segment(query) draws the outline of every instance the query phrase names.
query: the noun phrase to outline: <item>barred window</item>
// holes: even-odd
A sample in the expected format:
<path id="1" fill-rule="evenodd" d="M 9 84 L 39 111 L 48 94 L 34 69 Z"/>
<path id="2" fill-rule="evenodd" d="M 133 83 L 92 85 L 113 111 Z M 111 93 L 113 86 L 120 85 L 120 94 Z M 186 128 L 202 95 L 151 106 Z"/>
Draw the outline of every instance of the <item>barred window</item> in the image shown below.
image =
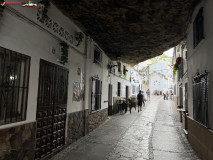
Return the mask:
<path id="1" fill-rule="evenodd" d="M 199 74 L 199 73 L 194 77 L 193 78 L 193 114 L 195 120 L 201 123 L 207 127 L 208 127 L 209 124 L 208 119 L 208 91 L 209 89 L 208 84 L 209 86 L 208 73 L 206 72 L 202 74 Z"/>
<path id="2" fill-rule="evenodd" d="M 91 102 L 91 111 L 93 111 L 101 109 L 101 104 L 102 88 L 102 81 L 99 79 L 95 77 L 92 77 L 92 87 Z"/>
<path id="3" fill-rule="evenodd" d="M 16 122 L 25 120 L 26 118 L 27 105 L 28 95 L 29 77 L 30 65 L 30 57 L 10 50 L 0 47 L 0 125 L 2 125 Z"/>
<path id="4" fill-rule="evenodd" d="M 102 55 L 101 50 L 97 47 L 95 47 L 94 54 L 94 63 L 98 64 L 99 65 L 103 64 L 102 63 Z"/>
<path id="5" fill-rule="evenodd" d="M 201 8 L 198 13 L 193 23 L 193 37 L 194 49 L 204 37 L 203 24 L 203 8 Z"/>

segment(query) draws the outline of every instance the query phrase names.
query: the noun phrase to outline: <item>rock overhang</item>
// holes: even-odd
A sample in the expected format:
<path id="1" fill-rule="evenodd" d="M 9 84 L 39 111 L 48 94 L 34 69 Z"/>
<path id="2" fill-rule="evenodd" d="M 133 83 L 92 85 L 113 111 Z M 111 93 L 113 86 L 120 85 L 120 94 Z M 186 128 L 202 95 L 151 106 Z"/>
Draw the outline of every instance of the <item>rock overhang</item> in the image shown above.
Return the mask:
<path id="1" fill-rule="evenodd" d="M 98 44 L 112 60 L 116 60 L 116 57 L 121 56 L 122 61 L 131 65 L 133 65 L 151 58 L 162 54 L 166 50 L 178 44 L 182 40 L 183 40 L 190 16 L 194 7 L 201 0 L 123 0 L 59 0 L 61 1 L 53 0 L 52 1 L 62 12 L 76 23 L 84 32 L 98 43 Z"/>

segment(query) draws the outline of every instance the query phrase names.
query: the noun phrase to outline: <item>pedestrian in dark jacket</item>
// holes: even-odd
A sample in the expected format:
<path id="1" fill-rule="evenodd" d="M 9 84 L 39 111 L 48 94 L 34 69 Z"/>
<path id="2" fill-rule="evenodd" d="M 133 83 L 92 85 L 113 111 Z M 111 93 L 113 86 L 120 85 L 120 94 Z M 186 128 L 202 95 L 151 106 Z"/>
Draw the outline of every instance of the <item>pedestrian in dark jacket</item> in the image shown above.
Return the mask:
<path id="1" fill-rule="evenodd" d="M 141 111 L 143 99 L 143 96 L 140 90 L 138 96 L 137 94 L 138 106 L 138 113 L 140 108 L 140 112 Z"/>

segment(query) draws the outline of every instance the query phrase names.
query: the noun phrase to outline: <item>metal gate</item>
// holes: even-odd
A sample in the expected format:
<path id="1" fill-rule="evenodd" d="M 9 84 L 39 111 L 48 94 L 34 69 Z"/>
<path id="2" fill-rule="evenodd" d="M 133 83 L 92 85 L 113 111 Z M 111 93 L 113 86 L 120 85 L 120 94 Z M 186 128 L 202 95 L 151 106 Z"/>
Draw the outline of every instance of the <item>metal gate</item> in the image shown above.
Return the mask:
<path id="1" fill-rule="evenodd" d="M 65 144 L 65 133 L 66 115 L 67 99 L 68 77 L 68 70 L 57 65 L 48 62 L 43 60 L 40 61 L 39 85 L 38 91 L 37 110 L 37 124 L 36 141 L 36 145 L 35 160 L 40 159 L 44 157 L 52 152 L 56 150 Z"/>

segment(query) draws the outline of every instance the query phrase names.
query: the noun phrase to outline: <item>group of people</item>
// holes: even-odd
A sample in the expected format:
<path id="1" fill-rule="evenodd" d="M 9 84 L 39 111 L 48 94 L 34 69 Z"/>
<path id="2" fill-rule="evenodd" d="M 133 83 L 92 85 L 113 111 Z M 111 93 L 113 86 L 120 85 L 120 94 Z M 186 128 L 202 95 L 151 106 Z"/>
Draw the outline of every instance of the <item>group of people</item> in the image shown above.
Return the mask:
<path id="1" fill-rule="evenodd" d="M 170 97 L 170 100 L 173 100 L 173 92 L 168 93 L 168 92 L 164 93 L 163 92 L 164 100 L 168 100 Z"/>
<path id="2" fill-rule="evenodd" d="M 147 96 L 147 99 L 146 99 L 143 91 L 139 91 L 139 94 L 137 95 L 138 107 L 138 112 L 142 110 L 142 105 L 145 106 L 145 101 L 147 100 L 148 101 L 149 100 L 150 102 L 150 92 L 149 88 L 146 92 Z"/>

